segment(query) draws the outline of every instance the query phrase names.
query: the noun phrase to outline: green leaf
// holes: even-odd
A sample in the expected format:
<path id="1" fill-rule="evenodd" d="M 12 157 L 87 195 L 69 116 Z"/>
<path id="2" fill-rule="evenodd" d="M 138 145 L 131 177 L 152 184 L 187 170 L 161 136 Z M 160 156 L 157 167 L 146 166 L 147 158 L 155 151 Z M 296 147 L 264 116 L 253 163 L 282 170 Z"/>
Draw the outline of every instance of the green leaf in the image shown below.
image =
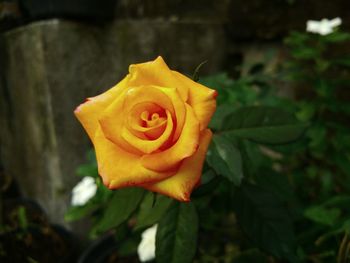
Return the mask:
<path id="1" fill-rule="evenodd" d="M 242 159 L 241 154 L 239 150 L 232 141 L 225 136 L 221 135 L 214 135 L 212 143 L 209 149 L 207 157 L 208 163 L 217 173 L 225 177 L 236 185 L 240 185 L 243 175 Z"/>
<path id="2" fill-rule="evenodd" d="M 175 203 L 159 223 L 156 238 L 156 260 L 160 263 L 191 263 L 196 252 L 198 228 L 198 216 L 193 203 Z"/>
<path id="3" fill-rule="evenodd" d="M 293 199 L 294 195 L 293 196 L 293 191 L 289 182 L 286 175 L 284 174 L 276 173 L 272 171 L 269 171 L 269 172 L 260 176 L 257 177 L 257 181 L 258 185 L 270 192 L 274 194 L 281 201 L 289 201 Z"/>
<path id="4" fill-rule="evenodd" d="M 249 249 L 251 250 L 247 250 L 241 253 L 233 259 L 232 263 L 267 263 L 269 262 L 266 256 L 256 249 Z"/>
<path id="5" fill-rule="evenodd" d="M 133 256 L 137 253 L 137 249 L 139 244 L 140 244 L 140 240 L 141 239 L 133 237 L 135 238 L 130 238 L 122 241 L 119 245 L 118 252 L 118 256 L 122 257 Z M 121 260 L 118 262 L 122 262 L 122 258 Z"/>
<path id="6" fill-rule="evenodd" d="M 216 175 L 214 171 L 213 170 L 209 170 L 203 174 L 201 179 L 201 183 L 194 191 L 191 196 L 194 197 L 210 196 L 209 195 L 209 193 L 213 192 L 221 181 L 222 177 Z"/>
<path id="7" fill-rule="evenodd" d="M 209 124 L 209 128 L 216 130 L 220 130 L 222 126 L 222 124 L 225 118 L 229 115 L 233 113 L 235 109 L 232 105 L 228 104 L 223 104 L 218 106 Z"/>
<path id="8" fill-rule="evenodd" d="M 206 167 L 207 168 L 205 172 L 203 172 L 203 173 L 200 180 L 200 185 L 204 185 L 209 183 L 214 179 L 217 177 L 215 172 L 211 169 Z M 207 165 L 206 163 L 205 165 Z"/>
<path id="9" fill-rule="evenodd" d="M 25 230 L 28 228 L 28 221 L 26 209 L 24 206 L 20 206 L 18 209 L 18 219 L 20 227 Z"/>
<path id="10" fill-rule="evenodd" d="M 328 209 L 324 207 L 320 206 L 316 206 L 308 208 L 304 212 L 304 216 L 309 219 L 317 223 L 323 224 L 326 225 L 331 226 L 335 225 L 335 224 L 341 213 L 340 209 L 334 208 Z"/>
<path id="11" fill-rule="evenodd" d="M 145 227 L 150 226 L 158 222 L 163 216 L 173 201 L 174 200 L 163 195 L 157 195 L 154 202 L 154 194 L 150 192 L 145 195 L 145 196 L 140 206 L 140 210 L 137 217 L 137 223 L 134 230 L 138 230 Z"/>
<path id="12" fill-rule="evenodd" d="M 76 171 L 77 175 L 83 177 L 87 176 L 94 177 L 94 178 L 98 177 L 98 170 L 97 165 L 93 164 L 83 164 L 78 167 Z"/>
<path id="13" fill-rule="evenodd" d="M 310 39 L 310 34 L 309 34 L 302 32 L 292 31 L 289 36 L 284 40 L 285 44 L 289 45 L 290 46 L 305 46 L 306 44 Z"/>
<path id="14" fill-rule="evenodd" d="M 294 49 L 291 52 L 292 56 L 297 59 L 308 60 L 315 59 L 321 56 L 319 50 L 316 49 L 312 47 L 308 47 L 304 46 L 303 47 Z"/>
<path id="15" fill-rule="evenodd" d="M 126 188 L 124 189 L 116 190 L 113 194 L 106 207 L 104 210 L 104 213 L 101 219 L 97 222 L 92 231 L 92 235 L 99 233 L 101 233 L 118 226 L 129 218 L 136 209 L 142 199 L 145 190 L 138 188 Z"/>
<path id="16" fill-rule="evenodd" d="M 322 124 L 315 124 L 308 130 L 307 137 L 311 138 L 310 139 L 309 146 L 310 149 L 316 148 L 319 149 L 325 146 L 325 142 L 327 137 L 327 128 Z"/>
<path id="17" fill-rule="evenodd" d="M 270 167 L 271 165 L 271 159 L 262 153 L 261 148 L 261 146 L 251 141 L 246 140 L 241 142 L 240 147 L 241 152 L 243 161 L 243 164 L 244 176 L 247 177 L 251 178 L 260 177 L 260 172 L 262 168 L 267 166 Z"/>
<path id="18" fill-rule="evenodd" d="M 336 59 L 332 61 L 335 64 L 342 65 L 340 66 L 350 67 L 350 57 L 345 57 L 337 59 Z"/>
<path id="19" fill-rule="evenodd" d="M 332 231 L 327 232 L 318 238 L 315 243 L 318 246 L 325 241 L 330 238 L 340 234 L 343 233 L 349 233 L 350 229 L 350 219 L 346 220 L 339 226 L 334 229 L 330 230 Z"/>
<path id="20" fill-rule="evenodd" d="M 327 42 L 334 43 L 342 42 L 350 40 L 350 34 L 345 32 L 338 32 L 340 31 L 329 34 L 323 37 L 323 40 Z"/>
<path id="21" fill-rule="evenodd" d="M 83 206 L 76 206 L 70 207 L 68 211 L 66 212 L 65 217 L 64 217 L 67 222 L 75 221 L 87 216 L 88 215 L 92 214 L 99 206 L 98 204 L 93 204 L 89 203 Z"/>
<path id="22" fill-rule="evenodd" d="M 231 136 L 235 136 L 246 139 L 249 139 L 256 142 L 270 144 L 281 144 L 294 141 L 300 137 L 304 132 L 307 126 L 305 123 L 298 123 L 293 115 L 277 107 L 261 106 L 252 106 L 250 107 L 244 107 L 225 118 L 223 125 L 223 133 Z"/>
<path id="23" fill-rule="evenodd" d="M 316 107 L 313 104 L 304 102 L 305 103 L 301 102 L 299 104 L 300 109 L 296 114 L 297 118 L 301 121 L 308 121 L 314 116 L 316 111 Z"/>
<path id="24" fill-rule="evenodd" d="M 350 196 L 348 195 L 340 195 L 340 194 L 338 195 L 328 199 L 327 201 L 322 204 L 325 207 L 336 206 L 338 208 L 349 208 L 350 198 Z"/>
<path id="25" fill-rule="evenodd" d="M 233 206 L 239 223 L 243 230 L 254 243 L 262 249 L 272 254 L 277 257 L 289 259 L 290 262 L 297 262 L 295 254 L 295 239 L 292 222 L 291 222 L 289 213 L 278 199 L 272 194 L 257 186 L 246 184 L 237 190 L 233 197 Z"/>
<path id="26" fill-rule="evenodd" d="M 201 78 L 199 82 L 204 85 L 208 87 L 210 87 L 218 91 L 218 96 L 216 99 L 218 105 L 222 105 L 223 103 L 228 102 L 229 97 L 229 93 L 233 86 L 234 86 L 234 81 L 226 74 L 228 73 L 222 73 L 218 74 L 203 78 Z"/>
<path id="27" fill-rule="evenodd" d="M 89 163 L 93 164 L 97 164 L 96 157 L 94 149 L 90 149 L 87 153 L 87 156 L 86 156 Z"/>

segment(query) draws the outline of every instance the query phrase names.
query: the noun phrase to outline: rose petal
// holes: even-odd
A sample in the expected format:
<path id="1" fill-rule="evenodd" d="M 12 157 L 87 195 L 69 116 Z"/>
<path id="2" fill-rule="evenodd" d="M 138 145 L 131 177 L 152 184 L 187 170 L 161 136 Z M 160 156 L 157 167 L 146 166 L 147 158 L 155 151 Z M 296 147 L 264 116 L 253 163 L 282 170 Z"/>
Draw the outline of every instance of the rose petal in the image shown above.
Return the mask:
<path id="1" fill-rule="evenodd" d="M 185 158 L 189 157 L 196 151 L 198 147 L 200 131 L 199 130 L 199 123 L 191 107 L 187 104 L 185 104 L 186 108 L 186 118 L 184 126 L 181 134 L 179 138 L 176 143 L 167 149 L 163 151 L 142 156 L 141 159 L 141 163 L 147 168 L 156 171 L 160 172 L 165 171 L 171 169 L 175 169 L 178 164 Z"/>
<path id="2" fill-rule="evenodd" d="M 104 134 L 106 138 L 110 140 L 117 145 L 126 151 L 138 155 L 142 155 L 143 153 L 134 147 L 129 143 L 123 139 L 121 135 L 125 123 L 124 106 L 125 96 L 130 89 L 126 89 L 101 113 L 98 120 Z"/>
<path id="3" fill-rule="evenodd" d="M 105 109 L 107 107 L 116 99 L 118 98 L 127 87 L 127 83 L 129 78 L 129 74 L 120 82 L 115 86 L 107 91 L 97 96 L 90 98 L 88 98 L 86 102 L 81 104 L 76 108 L 74 112 L 76 116 L 81 123 L 88 134 L 91 140 L 93 141 L 94 135 L 99 125 L 98 120 L 101 115 Z"/>
<path id="4" fill-rule="evenodd" d="M 184 124 L 186 111 L 184 102 L 175 88 L 171 88 L 155 86 L 142 86 L 137 88 L 133 88 L 132 92 L 128 92 L 127 97 L 125 101 L 125 107 L 130 107 L 138 103 L 145 102 L 152 102 L 157 104 L 163 108 L 169 110 L 174 119 L 174 123 L 176 122 L 173 141 L 177 140 L 180 134 Z"/>
<path id="5" fill-rule="evenodd" d="M 135 105 L 129 113 L 127 113 L 127 127 L 130 132 L 142 139 L 148 138 L 152 140 L 156 139 L 161 136 L 164 132 L 167 125 L 167 121 L 165 117 L 163 117 L 164 113 L 164 110 L 154 103 L 145 102 L 147 103 L 140 103 Z M 152 126 L 148 126 L 144 127 L 144 121 L 141 117 L 145 111 L 149 113 L 158 113 L 160 117 L 156 123 Z"/>
<path id="6" fill-rule="evenodd" d="M 217 97 L 217 91 L 208 88 L 200 84 L 177 72 L 173 70 L 173 74 L 181 81 L 183 85 L 189 87 L 189 93 L 188 104 L 192 106 L 196 116 L 200 123 L 200 129 L 202 130 L 206 128 L 216 108 L 216 102 L 215 98 Z"/>
<path id="7" fill-rule="evenodd" d="M 188 97 L 188 87 L 184 86 L 172 73 L 172 72 L 168 67 L 161 56 L 159 56 L 153 61 L 148 62 L 144 63 L 130 65 L 129 70 L 131 77 L 130 83 L 134 86 L 147 85 L 156 85 L 158 86 L 174 88 L 178 90 L 180 94 L 183 101 L 187 101 Z"/>
<path id="8" fill-rule="evenodd" d="M 174 174 L 173 170 L 162 173 L 157 172 L 146 169 L 141 163 L 139 156 L 130 153 L 125 151 L 105 138 L 101 128 L 98 128 L 94 139 L 95 143 L 95 148 L 99 174 L 102 178 L 104 183 L 108 188 L 113 189 L 121 188 L 122 187 L 138 185 L 146 183 L 159 181 Z"/>
<path id="9" fill-rule="evenodd" d="M 163 134 L 155 140 L 143 139 L 140 138 L 131 133 L 130 130 L 125 127 L 123 129 L 122 134 L 122 138 L 134 147 L 139 150 L 143 152 L 148 154 L 153 152 L 160 148 L 169 138 L 173 130 L 173 124 L 172 117 L 169 111 L 166 111 L 167 117 L 167 124 Z"/>
<path id="10" fill-rule="evenodd" d="M 190 195 L 193 189 L 197 184 L 200 179 L 202 171 L 203 163 L 204 162 L 208 146 L 211 140 L 212 135 L 211 130 L 207 129 L 202 131 L 200 141 L 200 145 L 198 149 L 195 154 L 190 157 L 185 159 L 182 163 L 178 171 L 175 175 L 168 178 L 162 181 L 157 183 L 144 185 L 143 187 L 149 190 L 153 191 L 158 192 L 165 195 L 170 196 L 180 201 L 190 201 Z"/>
<path id="11" fill-rule="evenodd" d="M 124 92 L 126 94 L 119 97 L 104 111 L 99 120 L 103 131 L 106 137 L 110 140 L 124 149 L 140 155 L 146 153 L 150 153 L 150 150 L 154 151 L 157 148 L 150 145 L 153 143 L 147 143 L 150 147 L 143 149 L 140 143 L 130 140 L 129 132 L 123 128 L 127 125 L 127 119 L 124 113 L 130 113 L 130 112 L 134 106 L 142 103 L 149 102 L 155 103 L 164 110 L 168 110 L 175 122 L 176 120 L 176 131 L 182 127 L 179 125 L 183 125 L 185 113 L 185 105 L 181 100 L 176 90 L 171 88 L 165 88 L 154 86 L 139 86 L 141 87 L 131 88 Z M 155 141 L 152 141 L 155 145 Z"/>
<path id="12" fill-rule="evenodd" d="M 176 126 L 173 137 L 173 142 L 176 141 L 179 137 L 182 131 L 184 125 L 186 112 L 186 109 L 184 101 L 182 101 L 177 91 L 177 89 L 159 87 L 159 89 L 163 92 L 170 98 L 172 103 L 175 110 L 176 124 Z"/>

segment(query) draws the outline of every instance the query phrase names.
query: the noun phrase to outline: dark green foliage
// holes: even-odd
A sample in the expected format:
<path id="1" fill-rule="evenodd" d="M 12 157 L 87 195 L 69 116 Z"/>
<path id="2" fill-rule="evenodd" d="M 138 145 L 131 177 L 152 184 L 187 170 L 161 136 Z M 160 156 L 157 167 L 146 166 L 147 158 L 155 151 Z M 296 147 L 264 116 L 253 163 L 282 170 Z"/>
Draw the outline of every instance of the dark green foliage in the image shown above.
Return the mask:
<path id="1" fill-rule="evenodd" d="M 65 216 L 65 220 L 69 222 L 72 221 L 78 220 L 81 218 L 86 217 L 90 215 L 95 211 L 97 210 L 99 206 L 98 204 L 93 204 L 95 205 L 74 206 L 72 207 L 66 212 Z"/>
<path id="2" fill-rule="evenodd" d="M 156 254 L 157 262 L 162 263 L 191 263 L 196 252 L 197 237 L 198 229 L 198 219 L 195 206 L 191 203 L 177 203 L 172 206 L 164 217 L 159 222 L 156 238 Z"/>
<path id="3" fill-rule="evenodd" d="M 225 137 L 226 136 L 215 135 L 210 149 L 209 150 L 207 159 L 208 163 L 215 171 L 217 173 L 225 177 L 230 181 L 236 185 L 240 185 L 243 176 L 242 157 L 240 152 L 235 145 L 231 142 L 229 138 Z"/>
<path id="4" fill-rule="evenodd" d="M 271 193 L 255 185 L 246 184 L 236 191 L 233 197 L 233 206 L 240 225 L 249 238 L 259 247 L 268 252 L 276 256 L 288 259 L 292 262 L 296 262 L 296 258 L 295 253 L 296 249 L 296 245 L 292 222 L 288 211 L 278 199 Z"/>
<path id="5" fill-rule="evenodd" d="M 169 207 L 174 201 L 174 200 L 165 196 L 159 195 L 154 195 L 156 194 L 150 192 L 146 194 L 140 206 L 140 210 L 137 217 L 137 223 L 135 227 L 135 230 L 142 229 L 142 228 L 151 226 L 159 221 L 164 215 L 167 211 Z"/>
<path id="6" fill-rule="evenodd" d="M 349 230 L 348 220 L 350 213 L 348 206 L 348 201 L 350 173 L 350 159 L 348 154 L 350 145 L 349 137 L 350 131 L 348 120 L 350 116 L 349 105 L 349 94 L 346 88 L 350 83 L 350 72 L 348 66 L 348 46 L 350 42 L 350 34 L 342 32 L 335 32 L 325 36 L 319 36 L 310 34 L 294 33 L 285 41 L 291 50 L 292 57 L 287 67 L 288 77 L 303 89 L 297 90 L 298 101 L 294 102 L 298 111 L 296 116 L 300 120 L 309 122 L 310 126 L 303 139 L 296 146 L 282 151 L 285 157 L 281 164 L 293 180 L 296 188 L 300 206 L 300 216 L 297 221 L 299 237 L 299 243 L 303 248 L 303 255 L 313 255 L 313 260 L 320 262 L 347 262 L 337 260 L 337 255 L 342 255 L 341 240 Z M 313 55 L 306 55 L 309 49 L 313 49 Z"/>
<path id="7" fill-rule="evenodd" d="M 215 132 L 209 149 L 200 184 L 191 195 L 191 203 L 180 203 L 168 198 L 135 188 L 113 191 L 106 190 L 98 177 L 96 162 L 91 158 L 90 163 L 78 169 L 78 175 L 95 177 L 99 186 L 97 194 L 85 206 L 72 208 L 65 218 L 72 221 L 89 214 L 94 220 L 93 234 L 98 234 L 110 229 L 130 228 L 124 238 L 120 253 L 134 253 L 142 230 L 158 223 L 156 242 L 156 262 L 231 262 L 235 263 L 264 262 L 297 262 L 338 263 L 349 262 L 350 248 L 350 156 L 349 152 L 350 146 L 350 91 L 350 58 L 345 51 L 350 41 L 349 34 L 338 31 L 326 36 L 322 36 L 306 33 L 292 33 L 285 42 L 289 49 L 290 56 L 279 71 L 275 75 L 265 73 L 263 61 L 255 65 L 242 65 L 246 73 L 234 81 L 226 74 L 220 74 L 201 79 L 201 83 L 218 90 L 218 108 L 209 126 Z M 278 97 L 273 83 L 281 83 L 295 87 L 295 99 Z"/>
<path id="8" fill-rule="evenodd" d="M 233 259 L 232 263 L 267 263 L 269 262 L 266 256 L 259 251 L 260 250 L 253 249 L 252 250 L 248 250 L 243 252 Z"/>
<path id="9" fill-rule="evenodd" d="M 297 122 L 293 115 L 277 107 L 259 106 L 253 106 L 251 107 L 244 107 L 229 115 L 225 118 L 222 129 L 225 134 L 251 140 L 259 143 L 272 144 L 281 144 L 294 141 L 300 137 L 308 125 Z"/>
<path id="10" fill-rule="evenodd" d="M 102 216 L 92 231 L 94 233 L 102 233 L 110 229 L 117 227 L 122 223 L 126 221 L 137 208 L 144 194 L 144 190 L 139 188 L 125 188 L 118 191 L 113 192 L 112 196 L 106 205 L 107 205 Z"/>

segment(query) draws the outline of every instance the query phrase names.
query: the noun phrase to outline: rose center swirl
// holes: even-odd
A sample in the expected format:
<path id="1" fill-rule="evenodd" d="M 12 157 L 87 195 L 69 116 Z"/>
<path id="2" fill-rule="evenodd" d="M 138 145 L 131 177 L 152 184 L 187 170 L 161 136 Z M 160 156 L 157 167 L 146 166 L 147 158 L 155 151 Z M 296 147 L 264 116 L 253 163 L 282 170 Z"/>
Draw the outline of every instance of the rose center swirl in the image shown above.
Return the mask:
<path id="1" fill-rule="evenodd" d="M 167 118 L 159 116 L 159 113 L 154 113 L 150 114 L 150 112 L 146 110 L 142 112 L 140 117 L 143 122 L 143 125 L 141 126 L 149 128 L 157 126 L 167 120 L 165 119 Z"/>
<path id="2" fill-rule="evenodd" d="M 144 103 L 139 103 L 133 106 L 131 110 L 128 114 L 128 118 L 127 125 L 130 132 L 135 136 L 140 139 L 145 140 L 149 140 L 153 141 L 158 139 L 164 134 L 163 138 L 168 135 L 169 131 L 173 129 L 173 124 L 168 122 L 171 117 L 170 112 L 156 104 L 151 102 L 142 102 Z M 165 135 L 164 133 L 168 127 L 168 131 Z"/>

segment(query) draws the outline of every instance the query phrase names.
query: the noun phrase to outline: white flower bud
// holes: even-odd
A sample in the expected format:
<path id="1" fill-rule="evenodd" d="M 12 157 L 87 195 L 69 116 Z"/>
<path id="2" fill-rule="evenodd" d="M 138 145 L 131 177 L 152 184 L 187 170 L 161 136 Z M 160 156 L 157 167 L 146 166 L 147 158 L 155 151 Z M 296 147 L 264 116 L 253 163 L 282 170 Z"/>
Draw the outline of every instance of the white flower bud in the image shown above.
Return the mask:
<path id="1" fill-rule="evenodd" d="M 327 35 L 333 32 L 334 28 L 335 28 L 341 25 L 342 21 L 341 18 L 338 17 L 331 20 L 325 19 L 323 19 L 320 21 L 311 20 L 307 21 L 306 31 L 322 35 Z"/>
<path id="2" fill-rule="evenodd" d="M 85 177 L 73 188 L 72 192 L 72 196 L 71 205 L 76 206 L 80 206 L 84 205 L 94 196 L 95 196 L 97 190 L 97 186 L 95 182 L 95 179 L 91 177 Z"/>
<path id="3" fill-rule="evenodd" d="M 141 262 L 152 261 L 155 257 L 155 249 L 156 237 L 157 225 L 155 225 L 150 228 L 146 229 L 142 234 L 142 239 L 139 245 L 137 250 L 139 258 Z"/>

